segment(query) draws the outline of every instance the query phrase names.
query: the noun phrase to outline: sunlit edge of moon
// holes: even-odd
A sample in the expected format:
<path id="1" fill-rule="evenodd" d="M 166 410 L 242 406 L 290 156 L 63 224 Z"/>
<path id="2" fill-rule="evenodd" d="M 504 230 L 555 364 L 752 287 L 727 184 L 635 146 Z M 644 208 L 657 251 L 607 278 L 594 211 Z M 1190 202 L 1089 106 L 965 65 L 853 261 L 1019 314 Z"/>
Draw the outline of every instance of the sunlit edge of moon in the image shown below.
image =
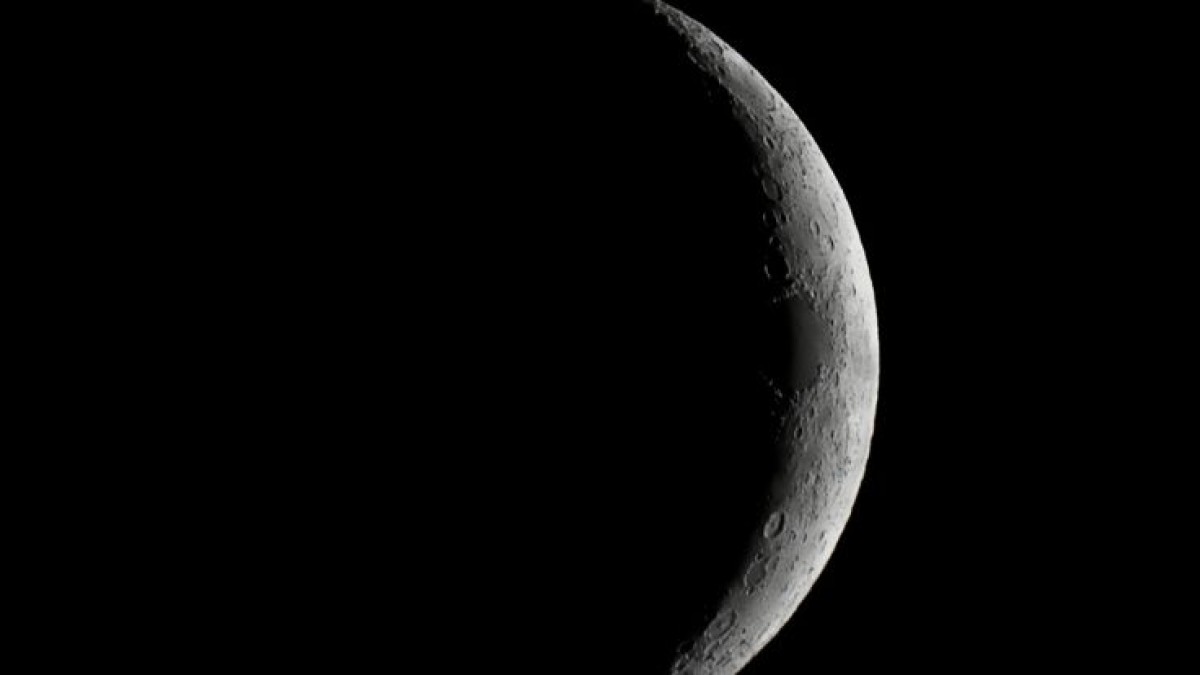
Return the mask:
<path id="1" fill-rule="evenodd" d="M 794 111 L 752 66 L 707 28 L 659 0 L 649 1 L 656 14 L 686 40 L 690 58 L 725 95 L 740 124 L 756 145 L 764 192 L 775 197 L 772 212 L 762 214 L 764 221 L 774 222 L 788 271 L 772 300 L 798 303 L 816 316 L 824 328 L 829 348 L 815 378 L 802 386 L 774 392 L 788 402 L 777 428 L 784 469 L 774 482 L 762 521 L 762 534 L 746 556 L 738 579 L 701 633 L 682 649 L 671 670 L 678 675 L 732 675 L 740 670 L 785 626 L 824 569 L 849 519 L 863 477 L 873 432 L 879 381 L 879 344 L 875 297 L 862 244 L 845 196 L 826 160 Z"/>

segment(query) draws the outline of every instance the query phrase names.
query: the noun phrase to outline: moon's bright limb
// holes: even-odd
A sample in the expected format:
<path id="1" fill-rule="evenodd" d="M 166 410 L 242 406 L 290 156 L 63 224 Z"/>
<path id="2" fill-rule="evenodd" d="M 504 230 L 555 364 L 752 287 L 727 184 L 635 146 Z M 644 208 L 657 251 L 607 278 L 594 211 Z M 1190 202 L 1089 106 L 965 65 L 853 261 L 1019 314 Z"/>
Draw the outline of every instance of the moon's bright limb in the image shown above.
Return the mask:
<path id="1" fill-rule="evenodd" d="M 771 378 L 769 385 L 780 402 L 776 433 L 781 470 L 774 482 L 757 541 L 747 552 L 739 584 L 731 588 L 704 631 L 680 651 L 672 672 L 699 675 L 735 674 L 778 632 L 810 590 L 847 523 L 865 468 L 873 427 L 879 376 L 879 350 L 875 300 L 864 251 L 845 197 L 822 153 L 793 110 L 749 63 L 705 27 L 662 2 L 654 2 L 655 15 L 685 40 L 690 59 L 709 79 L 757 148 L 757 170 L 768 206 L 760 216 L 774 243 L 772 258 L 763 265 L 773 289 L 773 302 L 786 314 L 797 334 L 802 334 L 792 372 Z"/>

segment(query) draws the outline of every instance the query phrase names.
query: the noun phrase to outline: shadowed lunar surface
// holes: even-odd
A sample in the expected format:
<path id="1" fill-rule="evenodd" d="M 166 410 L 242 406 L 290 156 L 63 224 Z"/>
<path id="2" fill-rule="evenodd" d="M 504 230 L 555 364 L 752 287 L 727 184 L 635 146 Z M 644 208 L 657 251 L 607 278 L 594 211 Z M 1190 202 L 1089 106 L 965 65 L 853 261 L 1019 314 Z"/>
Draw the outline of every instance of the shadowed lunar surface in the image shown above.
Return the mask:
<path id="1" fill-rule="evenodd" d="M 303 663 L 407 665 L 415 652 L 447 671 L 604 674 L 733 673 L 773 636 L 811 587 L 845 525 L 865 464 L 875 405 L 878 354 L 872 289 L 849 207 L 820 151 L 787 104 L 727 45 L 677 12 L 655 3 L 604 3 L 589 16 L 555 15 L 552 31 L 509 18 L 504 30 L 455 20 L 422 26 L 433 38 L 412 49 L 383 24 L 377 37 L 357 15 L 336 30 L 318 16 L 305 31 L 272 32 L 298 41 L 231 64 L 240 89 L 218 78 L 220 95 L 178 132 L 221 161 L 187 205 L 216 251 L 194 275 L 207 299 L 195 308 L 193 366 L 223 393 L 205 404 L 204 432 L 223 459 L 210 462 L 237 483 L 198 502 L 229 512 L 224 543 L 196 587 L 235 610 L 221 630 Z"/>

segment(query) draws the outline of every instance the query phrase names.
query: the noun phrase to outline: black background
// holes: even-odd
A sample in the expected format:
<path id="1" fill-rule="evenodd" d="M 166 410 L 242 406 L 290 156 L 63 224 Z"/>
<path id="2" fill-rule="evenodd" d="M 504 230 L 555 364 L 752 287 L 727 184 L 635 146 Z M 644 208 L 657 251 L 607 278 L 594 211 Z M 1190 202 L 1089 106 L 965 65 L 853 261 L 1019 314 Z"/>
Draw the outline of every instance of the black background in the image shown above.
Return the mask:
<path id="1" fill-rule="evenodd" d="M 671 296 L 671 248 L 683 240 L 711 253 L 713 240 L 633 236 L 643 221 L 688 226 L 704 202 L 682 196 L 677 214 L 650 189 L 655 166 L 636 157 L 638 143 L 684 143 L 692 132 L 682 116 L 665 116 L 659 138 L 636 113 L 638 96 L 604 74 L 624 67 L 622 12 L 593 14 L 582 4 L 493 6 L 478 15 L 437 7 L 436 20 L 311 13 L 291 32 L 274 23 L 244 87 L 256 117 L 229 116 L 261 152 L 234 148 L 254 201 L 282 213 L 248 229 L 246 270 L 269 270 L 261 299 L 230 287 L 266 330 L 249 356 L 267 391 L 285 392 L 255 426 L 284 430 L 305 451 L 282 462 L 291 478 L 269 496 L 293 530 L 245 537 L 263 551 L 252 575 L 264 616 L 293 615 L 306 632 L 280 631 L 279 647 L 302 657 L 337 615 L 347 644 L 389 649 L 403 606 L 423 616 L 418 638 L 455 670 L 470 664 L 524 664 L 530 671 L 638 672 L 657 615 L 625 595 L 663 578 L 679 598 L 703 564 L 642 573 L 687 552 L 656 535 L 690 502 L 656 495 L 682 465 L 624 440 L 630 423 L 702 438 L 678 397 L 656 416 L 654 387 L 629 386 L 639 370 L 678 369 L 690 392 L 701 392 L 702 344 L 669 338 L 670 307 L 683 314 L 703 293 L 661 304 L 636 278 Z M 750 675 L 822 669 L 857 661 L 956 670 L 965 664 L 1101 663 L 1162 653 L 1176 634 L 1153 616 L 1162 601 L 1151 589 L 1172 530 L 1154 525 L 1182 499 L 1162 486 L 1158 456 L 1181 443 L 1163 432 L 1159 378 L 1171 369 L 1183 315 L 1160 291 L 1178 285 L 1181 268 L 1164 264 L 1181 218 L 1156 206 L 1175 183 L 1155 129 L 1171 109 L 1170 42 L 1153 39 L 1163 20 L 1031 12 L 827 12 L 803 3 L 679 3 L 745 56 L 791 103 L 826 155 L 846 194 L 863 238 L 878 300 L 882 371 L 875 442 L 859 502 L 829 566 L 786 629 L 747 670 Z M 291 443 L 255 460 L 249 487 L 267 484 Z M 664 211 L 624 214 L 625 181 Z M 669 327 L 660 341 L 640 341 L 629 312 Z M 275 280 L 296 305 L 273 317 Z M 332 290 L 314 321 L 307 288 Z M 604 419 L 614 400 L 629 404 L 635 417 Z M 637 548 L 604 518 L 641 532 Z M 703 161 L 706 146 L 694 143 L 676 156 Z M 372 436 L 399 443 L 399 467 L 388 452 Z M 346 427 L 362 430 L 345 453 Z M 311 579 L 323 580 L 303 595 L 292 590 Z M 322 639 L 336 663 L 339 640 Z M 281 239 L 296 253 L 273 257 Z"/>
<path id="2" fill-rule="evenodd" d="M 117 514 L 83 509 L 70 517 L 93 536 L 62 565 L 65 593 L 85 609 L 70 614 L 84 629 L 109 624 L 123 635 L 98 643 L 122 658 L 227 662 L 243 649 L 265 664 L 326 658 L 331 667 L 431 659 L 413 672 L 518 671 L 538 654 L 548 669 L 533 672 L 615 671 L 546 636 L 570 635 L 587 603 L 610 604 L 622 576 L 593 581 L 554 556 L 562 539 L 588 552 L 596 545 L 577 513 L 547 508 L 542 488 L 555 500 L 596 503 L 592 525 L 602 520 L 606 480 L 637 454 L 619 428 L 557 394 L 576 386 L 577 344 L 531 328 L 560 329 L 543 300 L 579 326 L 590 325 L 593 310 L 566 284 L 545 279 L 591 280 L 585 300 L 620 291 L 637 301 L 636 287 L 605 287 L 603 275 L 578 275 L 580 261 L 605 271 L 621 242 L 591 248 L 588 228 L 514 229 L 528 204 L 539 205 L 542 223 L 601 225 L 618 210 L 568 171 L 526 154 L 521 132 L 550 158 L 578 135 L 601 152 L 603 141 L 554 104 L 562 82 L 574 105 L 592 95 L 571 43 L 621 48 L 621 24 L 595 20 L 587 3 L 434 7 L 432 21 L 407 10 L 385 15 L 295 6 L 263 12 L 116 18 L 130 38 L 74 20 L 107 59 L 66 57 L 62 77 L 44 84 L 68 97 L 50 109 L 60 147 L 42 160 L 85 186 L 46 201 L 80 206 L 95 226 L 75 239 L 78 257 L 99 263 L 110 285 L 72 284 L 72 301 L 93 308 L 62 350 L 99 374 L 80 369 L 89 387 L 67 389 L 88 403 L 115 400 L 118 410 L 92 412 L 87 448 L 110 443 L 129 452 L 96 453 L 77 467 Z M 1194 216 L 1170 198 L 1189 193 L 1187 139 L 1174 125 L 1188 87 L 1176 17 L 1007 7 L 1002 11 L 856 10 L 843 13 L 796 2 L 741 0 L 676 4 L 730 43 L 783 94 L 815 137 L 847 195 L 867 252 L 879 309 L 882 376 L 872 455 L 852 519 L 825 572 L 787 627 L 744 672 L 800 673 L 859 665 L 958 671 L 1028 665 L 1112 665 L 1124 660 L 1150 670 L 1188 637 L 1182 585 L 1171 575 L 1192 532 L 1188 493 L 1178 487 L 1190 437 L 1178 431 L 1188 397 L 1177 395 L 1191 348 L 1188 235 Z M 585 465 L 590 456 L 513 452 L 511 439 L 539 429 L 538 441 L 552 451 L 608 444 L 630 452 L 591 477 L 593 494 L 541 477 Z M 600 615 L 585 642 L 610 644 L 617 660 L 628 641 L 621 629 L 650 622 L 632 602 Z M 638 369 L 616 355 L 584 362 L 588 377 L 611 383 Z M 616 336 L 649 361 L 634 335 L 590 333 L 591 345 Z M 537 294 L 514 315 L 505 295 Z M 650 502 L 664 465 L 638 488 Z M 557 413 L 551 426 L 518 393 Z M 629 393 L 612 383 L 588 402 Z M 657 269 L 653 255 L 638 261 L 647 276 Z"/>
<path id="3" fill-rule="evenodd" d="M 719 3 L 680 0 L 676 4 L 730 43 L 783 94 L 815 137 L 845 190 L 865 246 L 878 300 L 882 357 L 881 391 L 871 460 L 853 517 L 823 576 L 779 637 L 744 671 L 750 675 L 813 672 L 849 662 L 953 670 L 998 665 L 1152 662 L 1179 644 L 1178 632 L 1158 615 L 1168 603 L 1153 581 L 1165 572 L 1179 528 L 1154 524 L 1180 512 L 1184 497 L 1161 478 L 1154 459 L 1182 444 L 1165 423 L 1174 408 L 1163 396 L 1150 396 L 1179 352 L 1182 321 L 1164 297 L 1185 274 L 1165 254 L 1184 229 L 1180 212 L 1165 204 L 1177 186 L 1171 148 L 1182 138 L 1164 130 L 1179 101 L 1178 58 L 1168 16 L 1053 12 L 1013 6 L 988 10 L 883 9 L 829 12 L 807 3 L 756 1 Z"/>

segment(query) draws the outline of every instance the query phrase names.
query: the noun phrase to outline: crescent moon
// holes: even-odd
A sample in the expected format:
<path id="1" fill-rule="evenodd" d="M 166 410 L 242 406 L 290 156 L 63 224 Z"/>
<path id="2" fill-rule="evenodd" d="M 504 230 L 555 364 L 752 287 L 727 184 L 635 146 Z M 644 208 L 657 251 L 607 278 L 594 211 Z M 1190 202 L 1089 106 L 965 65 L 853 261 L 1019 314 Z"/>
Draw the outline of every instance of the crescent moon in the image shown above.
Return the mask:
<path id="1" fill-rule="evenodd" d="M 741 127 L 756 148 L 756 170 L 768 206 L 760 216 L 774 245 L 763 270 L 772 288 L 772 301 L 789 319 L 797 338 L 791 372 L 766 381 L 779 405 L 775 419 L 779 473 L 775 477 L 760 524 L 760 534 L 745 556 L 738 585 L 731 587 L 702 632 L 681 648 L 670 672 L 677 675 L 725 675 L 737 672 L 776 635 L 800 604 L 824 568 L 848 520 L 864 474 L 873 430 L 879 379 L 879 350 L 876 305 L 866 257 L 846 197 L 815 141 L 789 105 L 744 58 L 704 26 L 665 3 L 652 1 L 655 16 L 683 39 L 690 59 L 733 111 Z"/>

